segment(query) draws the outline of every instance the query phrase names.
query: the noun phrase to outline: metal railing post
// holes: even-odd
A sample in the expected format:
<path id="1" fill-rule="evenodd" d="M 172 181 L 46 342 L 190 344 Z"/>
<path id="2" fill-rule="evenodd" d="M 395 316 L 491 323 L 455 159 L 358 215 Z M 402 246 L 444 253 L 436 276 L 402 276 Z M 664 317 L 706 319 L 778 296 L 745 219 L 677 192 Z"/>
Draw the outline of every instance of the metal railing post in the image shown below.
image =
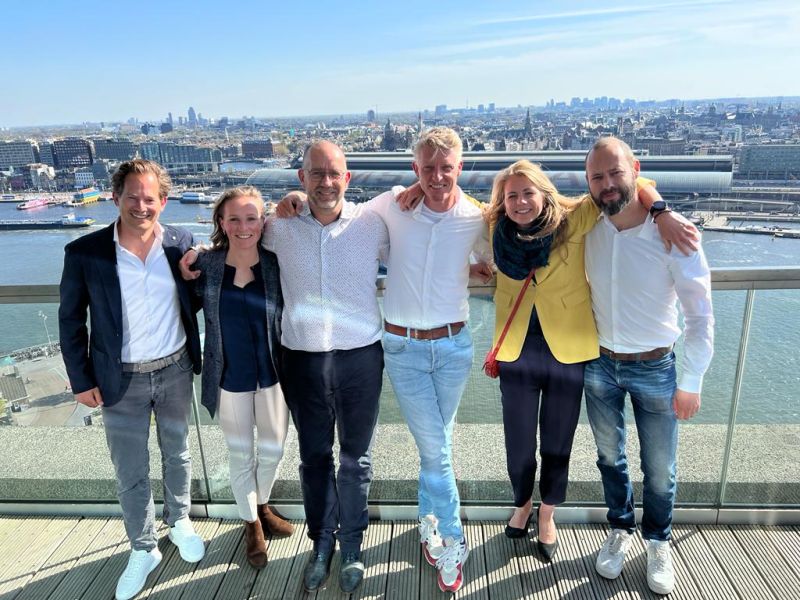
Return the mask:
<path id="1" fill-rule="evenodd" d="M 726 440 L 724 450 L 720 484 L 717 505 L 720 509 L 723 504 L 728 478 L 728 470 L 741 391 L 753 309 L 755 290 L 751 288 L 747 290 L 746 301 L 744 310 L 741 336 L 734 381 Z"/>
<path id="2" fill-rule="evenodd" d="M 211 503 L 212 499 L 211 490 L 203 444 L 199 423 L 199 412 L 196 393 L 193 380 L 192 389 L 192 409 L 194 417 L 196 430 L 197 431 L 200 456 L 207 496 L 207 502 Z"/>

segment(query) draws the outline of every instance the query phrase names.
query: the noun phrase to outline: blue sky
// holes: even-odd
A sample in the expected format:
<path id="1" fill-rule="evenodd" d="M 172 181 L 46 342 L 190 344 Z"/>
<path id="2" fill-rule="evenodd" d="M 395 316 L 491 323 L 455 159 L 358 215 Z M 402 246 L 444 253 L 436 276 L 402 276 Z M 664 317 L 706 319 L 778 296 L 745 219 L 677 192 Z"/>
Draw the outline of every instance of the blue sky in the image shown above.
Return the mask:
<path id="1" fill-rule="evenodd" d="M 445 102 L 449 107 L 494 102 L 499 106 L 543 104 L 550 99 L 567 100 L 574 96 L 610 96 L 646 99 L 800 95 L 800 2 L 793 0 L 552 1 L 457 1 L 348 2 L 150 1 L 49 0 L 33 7 L 28 3 L 5 1 L 0 9 L 0 127 L 124 119 L 161 120 L 169 112 L 184 115 L 190 105 L 206 117 L 275 116 L 354 113 L 377 107 L 378 112 L 417 111 Z"/>

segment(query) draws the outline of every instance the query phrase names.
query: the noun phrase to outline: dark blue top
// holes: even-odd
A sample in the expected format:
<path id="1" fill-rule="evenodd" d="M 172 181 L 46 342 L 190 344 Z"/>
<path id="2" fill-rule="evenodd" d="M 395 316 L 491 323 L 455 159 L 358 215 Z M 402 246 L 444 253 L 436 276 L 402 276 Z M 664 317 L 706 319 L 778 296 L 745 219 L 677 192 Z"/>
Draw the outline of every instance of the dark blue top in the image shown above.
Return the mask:
<path id="1" fill-rule="evenodd" d="M 265 293 L 261 270 L 257 263 L 252 269 L 255 279 L 242 288 L 234 285 L 235 267 L 226 264 L 222 283 L 219 310 L 219 314 L 224 360 L 221 388 L 230 392 L 244 392 L 255 391 L 257 387 L 266 388 L 274 385 L 278 382 L 269 353 Z"/>

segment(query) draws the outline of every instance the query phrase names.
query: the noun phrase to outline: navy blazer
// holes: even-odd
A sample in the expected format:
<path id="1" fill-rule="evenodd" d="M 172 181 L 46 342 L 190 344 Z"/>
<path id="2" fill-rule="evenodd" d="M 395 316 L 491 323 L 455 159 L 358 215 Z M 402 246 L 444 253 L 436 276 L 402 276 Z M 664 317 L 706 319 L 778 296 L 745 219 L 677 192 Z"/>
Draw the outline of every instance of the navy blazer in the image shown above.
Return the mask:
<path id="1" fill-rule="evenodd" d="M 218 404 L 224 361 L 221 328 L 219 317 L 219 305 L 227 251 L 222 249 L 218 249 L 200 253 L 196 265 L 202 274 L 197 280 L 197 294 L 201 297 L 205 322 L 204 360 L 201 401 L 213 418 Z M 280 380 L 279 360 L 280 356 L 281 322 L 283 307 L 283 302 L 277 257 L 271 252 L 263 249 L 259 243 L 259 259 L 264 286 L 266 305 L 267 328 L 270 356 L 276 374 Z"/>
<path id="2" fill-rule="evenodd" d="M 60 285 L 59 333 L 62 355 L 73 392 L 77 394 L 98 386 L 105 406 L 111 406 L 119 400 L 122 375 L 121 357 L 123 328 L 121 291 L 117 270 L 114 236 L 116 221 L 107 227 L 81 237 L 65 246 L 64 268 Z M 163 224 L 163 247 L 177 286 L 181 318 L 187 338 L 186 346 L 196 374 L 200 374 L 201 356 L 196 314 L 199 305 L 180 275 L 179 262 L 184 253 L 193 245 L 192 235 L 186 230 Z M 87 329 L 87 308 L 90 314 L 90 333 Z"/>

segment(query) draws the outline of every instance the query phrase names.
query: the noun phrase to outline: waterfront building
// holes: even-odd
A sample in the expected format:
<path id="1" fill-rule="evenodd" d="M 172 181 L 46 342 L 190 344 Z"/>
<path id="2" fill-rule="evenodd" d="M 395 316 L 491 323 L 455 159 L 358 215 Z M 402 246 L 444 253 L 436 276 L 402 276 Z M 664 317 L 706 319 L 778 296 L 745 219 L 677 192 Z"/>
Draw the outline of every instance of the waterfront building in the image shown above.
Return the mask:
<path id="1" fill-rule="evenodd" d="M 29 141 L 7 141 L 0 143 L 0 170 L 6 170 L 10 167 L 19 167 L 37 162 L 35 158 L 35 146 Z"/>
<path id="2" fill-rule="evenodd" d="M 742 147 L 741 151 L 738 175 L 743 178 L 767 180 L 771 179 L 786 180 L 800 178 L 800 144 L 771 145 L 746 145 Z"/>
<path id="3" fill-rule="evenodd" d="M 37 162 L 47 165 L 51 167 L 55 167 L 55 161 L 52 144 L 50 141 L 43 141 L 38 144 L 38 158 Z"/>
<path id="4" fill-rule="evenodd" d="M 95 181 L 94 176 L 92 170 L 88 168 L 78 169 L 74 174 L 74 185 L 75 189 L 79 189 L 86 188 L 93 186 Z"/>
<path id="5" fill-rule="evenodd" d="M 171 172 L 186 173 L 204 173 L 217 172 L 222 153 L 215 149 L 185 144 L 180 144 L 164 142 L 158 142 L 158 148 L 159 156 L 156 160 Z"/>
<path id="6" fill-rule="evenodd" d="M 92 146 L 88 140 L 81 138 L 71 137 L 53 141 L 53 152 L 56 168 L 60 169 L 90 166 L 93 162 Z"/>
<path id="7" fill-rule="evenodd" d="M 120 161 L 124 161 L 132 159 L 136 153 L 136 146 L 131 140 L 98 139 L 93 141 L 96 159 L 106 159 Z"/>
<path id="8" fill-rule="evenodd" d="M 686 143 L 686 139 L 669 139 L 657 137 L 641 137 L 633 136 L 632 143 L 633 150 L 646 150 L 652 156 L 681 155 L 685 153 Z"/>

